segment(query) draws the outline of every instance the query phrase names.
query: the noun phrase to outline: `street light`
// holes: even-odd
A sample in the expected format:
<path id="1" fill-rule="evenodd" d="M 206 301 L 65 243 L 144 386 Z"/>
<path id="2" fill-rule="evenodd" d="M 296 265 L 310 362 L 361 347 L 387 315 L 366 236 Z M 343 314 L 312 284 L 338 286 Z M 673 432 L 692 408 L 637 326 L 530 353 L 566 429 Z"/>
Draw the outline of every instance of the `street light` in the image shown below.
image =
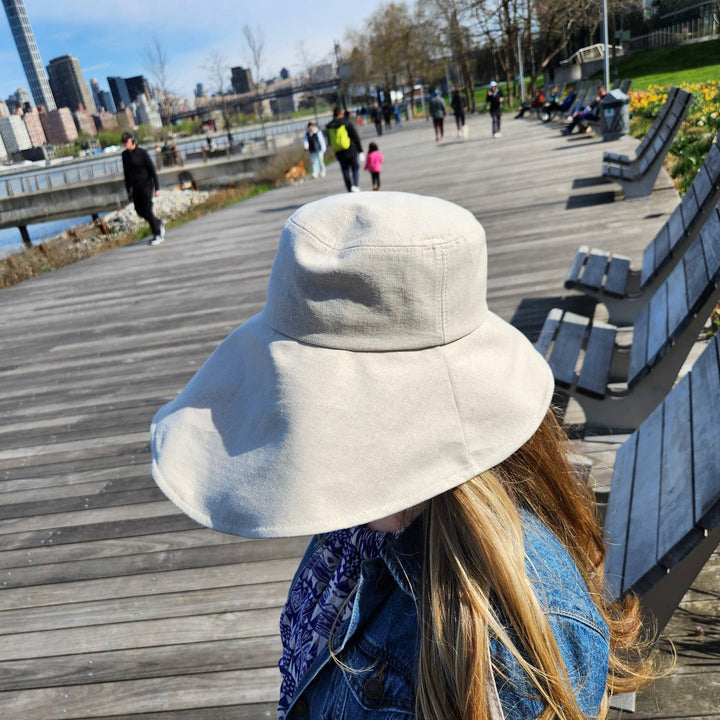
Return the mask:
<path id="1" fill-rule="evenodd" d="M 609 90 L 610 86 L 609 58 L 608 35 L 608 23 L 607 0 L 603 0 L 603 22 L 604 44 L 604 82 L 606 90 Z"/>

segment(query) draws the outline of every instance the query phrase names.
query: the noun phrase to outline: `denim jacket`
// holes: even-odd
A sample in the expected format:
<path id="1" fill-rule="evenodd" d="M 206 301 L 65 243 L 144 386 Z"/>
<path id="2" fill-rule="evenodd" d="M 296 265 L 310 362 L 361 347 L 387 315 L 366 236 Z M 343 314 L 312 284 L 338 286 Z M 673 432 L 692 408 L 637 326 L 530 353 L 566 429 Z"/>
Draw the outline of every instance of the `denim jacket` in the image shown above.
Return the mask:
<path id="1" fill-rule="evenodd" d="M 421 516 L 382 552 L 381 558 L 363 564 L 352 613 L 346 627 L 336 628 L 332 649 L 344 667 L 335 662 L 326 647 L 317 657 L 298 687 L 287 714 L 288 720 L 407 720 L 414 717 L 419 639 L 418 619 L 415 599 L 421 573 L 419 552 L 423 530 Z M 605 691 L 608 666 L 608 630 L 589 596 L 584 582 L 565 548 L 536 517 L 522 512 L 527 568 L 564 660 L 572 687 L 582 711 L 589 716 L 596 716 Z M 517 662 L 498 640 L 491 637 L 491 652 L 501 711 L 496 714 L 508 720 L 529 720 L 538 716 L 545 707 Z M 321 536 L 312 540 L 300 567 L 323 545 Z"/>

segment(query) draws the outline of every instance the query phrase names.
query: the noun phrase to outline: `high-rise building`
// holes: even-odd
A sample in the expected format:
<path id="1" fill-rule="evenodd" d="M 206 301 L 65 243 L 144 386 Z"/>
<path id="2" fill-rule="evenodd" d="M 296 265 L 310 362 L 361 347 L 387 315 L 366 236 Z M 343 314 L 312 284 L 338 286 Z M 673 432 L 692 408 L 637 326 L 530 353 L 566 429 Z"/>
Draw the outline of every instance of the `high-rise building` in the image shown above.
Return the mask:
<path id="1" fill-rule="evenodd" d="M 107 77 L 108 83 L 114 104 L 117 112 L 130 106 L 132 100 L 128 91 L 127 84 L 124 78 L 120 77 Z"/>
<path id="2" fill-rule="evenodd" d="M 77 110 L 81 105 L 95 113 L 95 104 L 88 86 L 84 81 L 78 60 L 69 54 L 51 60 L 47 67 L 50 85 L 58 107 L 66 107 L 73 111 Z"/>
<path id="3" fill-rule="evenodd" d="M 144 95 L 148 101 L 151 99 L 151 95 L 149 86 L 144 76 L 136 76 L 125 79 L 126 85 L 132 103 L 140 96 Z"/>
<path id="4" fill-rule="evenodd" d="M 32 143 L 27 128 L 20 115 L 11 115 L 10 117 L 0 118 L 0 134 L 8 154 L 12 155 L 21 151 L 32 148 Z"/>
<path id="5" fill-rule="evenodd" d="M 96 108 L 98 112 L 104 109 L 105 111 L 113 113 L 115 112 L 115 106 L 111 94 L 107 91 L 101 89 L 96 78 L 91 78 L 90 82 L 90 86 L 95 103 Z"/>
<path id="6" fill-rule="evenodd" d="M 41 59 L 24 5 L 24 0 L 2 0 L 10 26 L 30 89 L 36 105 L 42 105 L 49 110 L 55 109 L 56 105 Z"/>
<path id="7" fill-rule="evenodd" d="M 249 92 L 255 88 L 252 79 L 251 70 L 240 67 L 233 67 L 231 70 L 231 83 L 233 90 L 236 94 L 241 94 Z"/>

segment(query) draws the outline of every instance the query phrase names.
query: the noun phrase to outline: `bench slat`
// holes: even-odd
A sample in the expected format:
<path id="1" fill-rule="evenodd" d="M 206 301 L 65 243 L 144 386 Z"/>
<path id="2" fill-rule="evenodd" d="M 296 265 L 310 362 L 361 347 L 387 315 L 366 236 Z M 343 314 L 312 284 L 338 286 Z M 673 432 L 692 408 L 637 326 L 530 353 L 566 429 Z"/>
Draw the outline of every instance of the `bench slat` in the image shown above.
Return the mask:
<path id="1" fill-rule="evenodd" d="M 720 149 L 715 143 L 711 148 L 704 162 L 704 167 L 706 168 L 709 177 L 714 186 L 720 187 Z"/>
<path id="2" fill-rule="evenodd" d="M 604 290 L 608 293 L 619 297 L 623 297 L 625 293 L 627 285 L 627 280 L 630 269 L 630 259 L 623 256 L 613 256 L 608 267 Z"/>
<path id="3" fill-rule="evenodd" d="M 553 339 L 558 326 L 563 314 L 562 310 L 554 307 L 548 314 L 542 328 L 538 338 L 535 343 L 535 348 L 541 355 L 546 356 L 549 346 Z"/>
<path id="4" fill-rule="evenodd" d="M 580 281 L 582 285 L 597 289 L 602 288 L 603 280 L 608 261 L 608 254 L 594 248 L 587 257 L 585 264 L 585 268 Z"/>
<path id="5" fill-rule="evenodd" d="M 696 238 L 691 244 L 687 250 L 682 263 L 685 269 L 685 277 L 687 285 L 687 289 L 688 307 L 694 312 L 697 308 L 697 302 L 704 288 L 707 286 L 709 279 L 702 247 L 702 242 L 700 238 Z"/>
<path id="6" fill-rule="evenodd" d="M 679 328 L 684 325 L 684 321 L 688 316 L 688 302 L 685 272 L 685 258 L 673 269 L 666 281 L 667 289 L 668 325 L 667 332 L 670 337 L 674 337 Z"/>
<path id="7" fill-rule="evenodd" d="M 654 276 L 657 265 L 661 262 L 661 258 L 666 257 L 669 251 L 670 243 L 668 223 L 666 222 L 646 249 L 643 255 L 643 260 L 641 278 L 641 283 L 643 286 Z"/>
<path id="8" fill-rule="evenodd" d="M 701 527 L 707 530 L 711 529 L 720 519 L 720 448 L 717 441 L 718 398 L 720 398 L 720 364 L 718 360 L 718 338 L 717 334 L 693 365 L 691 377 L 691 386 L 693 442 L 694 502 L 695 522 Z"/>
<path id="9" fill-rule="evenodd" d="M 697 215 L 699 207 L 695 192 L 693 185 L 691 185 L 681 200 L 680 206 L 684 230 L 685 234 L 692 227 Z"/>
<path id="10" fill-rule="evenodd" d="M 605 397 L 611 360 L 615 345 L 616 330 L 612 326 L 601 324 L 594 324 L 591 328 L 581 371 L 578 381 L 578 389 L 598 397 Z"/>
<path id="11" fill-rule="evenodd" d="M 668 221 L 669 239 L 669 249 L 671 253 L 677 247 L 685 236 L 685 228 L 682 213 L 682 205 L 678 205 L 672 213 Z M 663 264 L 666 258 L 657 258 L 661 261 L 656 264 L 656 270 Z"/>
<path id="12" fill-rule="evenodd" d="M 607 553 L 605 564 L 605 573 L 610 599 L 618 598 L 622 594 L 627 542 L 627 534 L 633 486 L 638 432 L 632 434 L 617 451 L 613 473 L 611 488 L 603 529 L 606 541 Z"/>
<path id="13" fill-rule="evenodd" d="M 572 313 L 565 313 L 557 334 L 556 341 L 550 356 L 549 363 L 556 381 L 563 384 L 570 385 L 575 377 L 575 369 L 580 351 L 587 331 L 588 319 Z"/>
<path id="14" fill-rule="evenodd" d="M 646 361 L 647 365 L 651 366 L 655 361 L 668 342 L 668 313 L 667 300 L 668 290 L 667 283 L 663 283 L 658 289 L 651 299 L 648 328 L 648 339 Z"/>
<path id="15" fill-rule="evenodd" d="M 698 204 L 702 208 L 707 204 L 710 198 L 714 193 L 714 184 L 711 182 L 705 162 L 698 172 L 693 182 L 692 186 L 694 190 Z M 712 145 L 710 152 L 714 152 L 715 145 Z"/>
<path id="16" fill-rule="evenodd" d="M 647 303 L 639 313 L 633 326 L 633 332 L 628 375 L 628 385 L 632 385 L 635 381 L 640 379 L 641 375 L 645 366 L 647 354 L 647 344 L 649 320 L 649 311 L 650 307 Z"/>
<path id="17" fill-rule="evenodd" d="M 715 208 L 703 228 L 701 234 L 703 248 L 708 276 L 714 279 L 720 269 L 720 243 L 718 239 L 720 238 L 720 208 Z"/>
<path id="18" fill-rule="evenodd" d="M 573 287 L 579 280 L 580 273 L 589 250 L 589 246 L 581 246 L 577 250 L 565 280 L 565 286 L 569 288 Z"/>
<path id="19" fill-rule="evenodd" d="M 631 502 L 623 588 L 625 593 L 642 580 L 650 578 L 655 579 L 665 573 L 664 568 L 660 568 L 657 563 L 657 540 L 658 516 L 660 505 L 661 449 L 664 405 L 660 404 L 643 423 L 638 432 L 638 443 L 635 474 Z"/>
<path id="20" fill-rule="evenodd" d="M 692 492 L 687 492 L 692 486 L 692 453 L 690 399 L 690 379 L 686 375 L 677 385 L 664 401 L 663 460 L 658 535 L 658 563 L 669 569 L 673 567 L 691 549 L 702 539 L 703 533 L 694 526 L 694 512 Z"/>

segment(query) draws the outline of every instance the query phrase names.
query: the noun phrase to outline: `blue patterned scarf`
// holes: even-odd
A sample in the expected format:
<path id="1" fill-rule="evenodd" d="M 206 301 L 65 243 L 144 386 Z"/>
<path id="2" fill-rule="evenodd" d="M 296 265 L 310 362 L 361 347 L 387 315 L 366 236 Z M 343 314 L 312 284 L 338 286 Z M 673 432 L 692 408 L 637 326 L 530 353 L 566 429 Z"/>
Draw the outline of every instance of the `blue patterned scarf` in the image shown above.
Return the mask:
<path id="1" fill-rule="evenodd" d="M 284 651 L 279 662 L 282 679 L 278 709 L 279 720 L 283 720 L 296 690 L 304 675 L 322 648 L 326 646 L 333 626 L 340 629 L 352 613 L 354 591 L 359 580 L 362 562 L 379 557 L 380 551 L 387 541 L 400 533 L 372 531 L 363 525 L 330 533 L 322 540 L 322 548 L 310 558 L 292 586 L 280 620 L 280 633 Z"/>

